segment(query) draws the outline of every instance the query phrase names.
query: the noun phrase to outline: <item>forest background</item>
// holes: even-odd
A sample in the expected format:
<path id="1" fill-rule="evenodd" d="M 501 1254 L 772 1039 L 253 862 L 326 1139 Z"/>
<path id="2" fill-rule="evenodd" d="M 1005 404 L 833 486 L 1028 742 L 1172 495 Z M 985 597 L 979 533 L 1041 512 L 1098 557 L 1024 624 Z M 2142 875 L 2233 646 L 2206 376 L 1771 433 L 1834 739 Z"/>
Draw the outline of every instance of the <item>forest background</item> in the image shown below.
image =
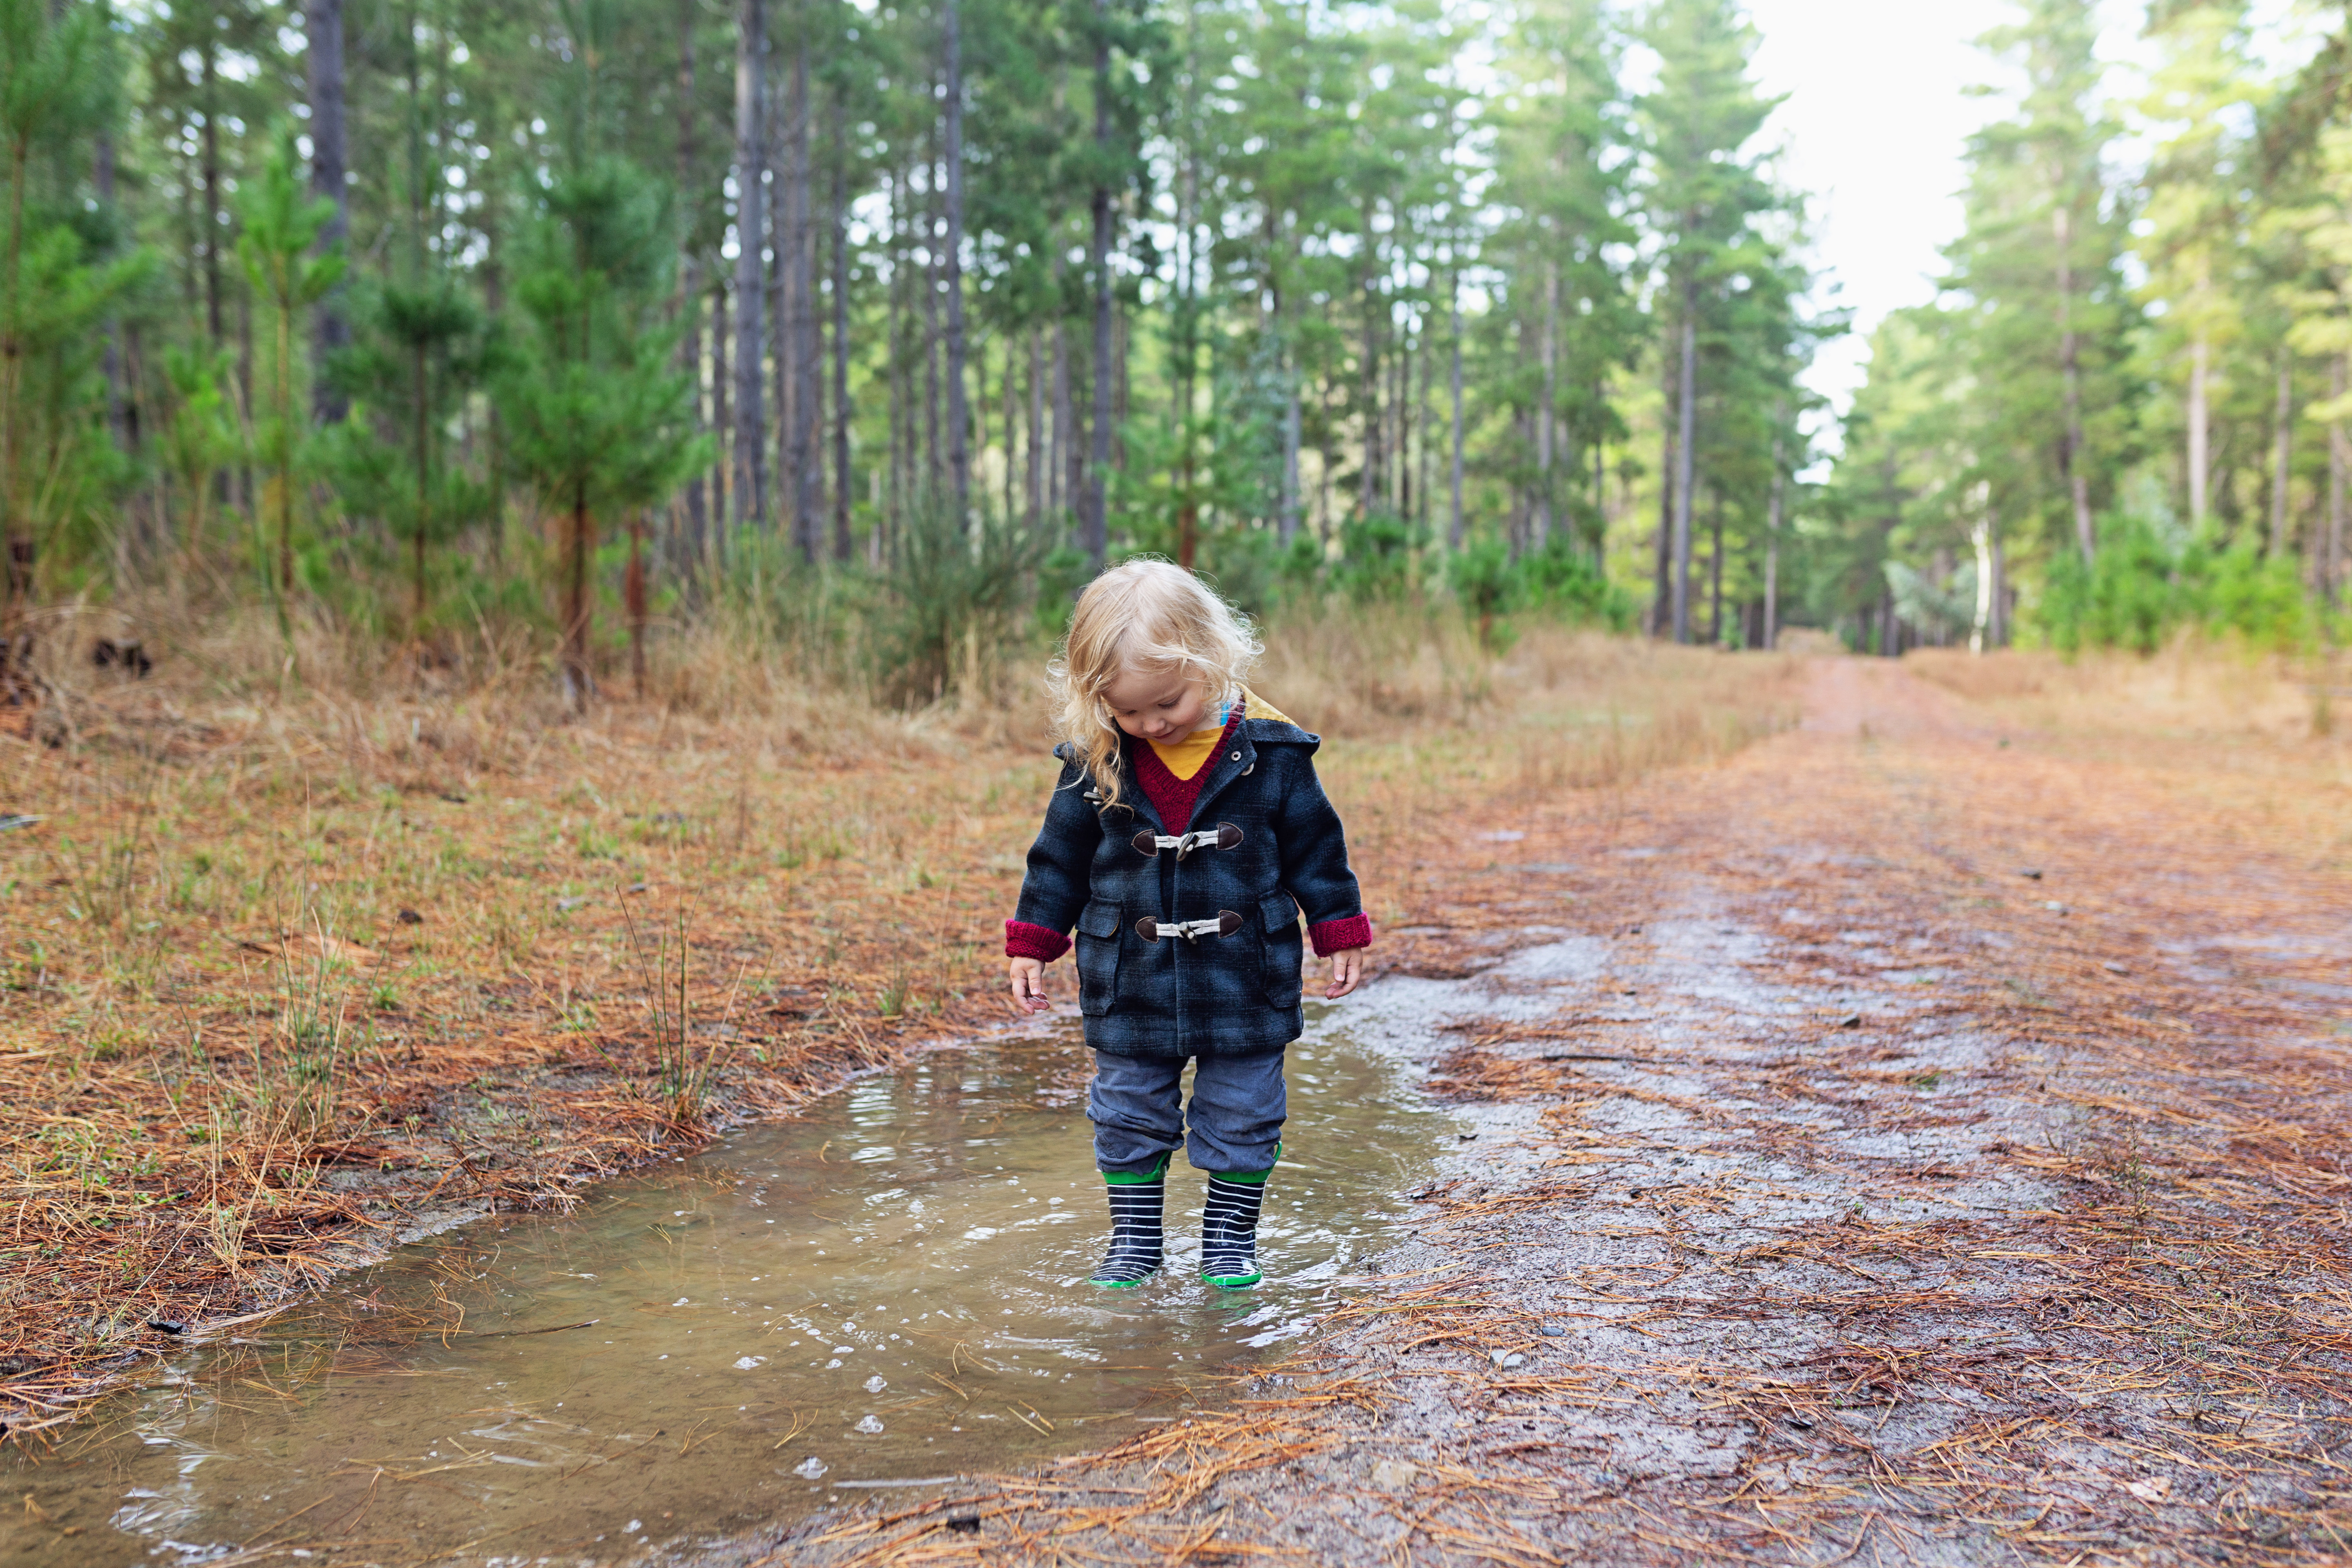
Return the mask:
<path id="1" fill-rule="evenodd" d="M 1072 589 L 1108 558 L 1153 551 L 1198 567 L 1262 616 L 1353 602 L 1459 617 L 1492 643 L 1538 616 L 1739 648 L 1804 624 L 1872 652 L 1956 642 L 2150 647 L 2189 626 L 2293 648 L 2329 639 L 2343 572 L 2352 318 L 2352 42 L 2337 7 L 2313 13 L 2323 47 L 2274 68 L 2238 4 L 2153 4 L 2145 22 L 2158 63 L 2130 102 L 2113 97 L 2087 0 L 2024 0 L 1982 47 L 2011 93 L 1969 148 L 1964 231 L 1936 302 L 1888 317 L 1832 450 L 1801 373 L 1843 317 L 1822 303 L 1803 195 L 1779 178 L 1750 25 L 1732 0 L 1252 5 L 1198 0 L 0 0 L 0 121 L 9 186 L 0 277 L 0 489 L 7 564 L 5 683 L 26 700 L 62 618 L 108 605 L 135 658 L 205 641 L 212 669 L 272 678 L 331 658 L 349 673 L 542 660 L 578 705 L 627 659 L 640 686 L 688 626 L 782 654 L 795 676 L 921 704 L 1048 637 Z"/>

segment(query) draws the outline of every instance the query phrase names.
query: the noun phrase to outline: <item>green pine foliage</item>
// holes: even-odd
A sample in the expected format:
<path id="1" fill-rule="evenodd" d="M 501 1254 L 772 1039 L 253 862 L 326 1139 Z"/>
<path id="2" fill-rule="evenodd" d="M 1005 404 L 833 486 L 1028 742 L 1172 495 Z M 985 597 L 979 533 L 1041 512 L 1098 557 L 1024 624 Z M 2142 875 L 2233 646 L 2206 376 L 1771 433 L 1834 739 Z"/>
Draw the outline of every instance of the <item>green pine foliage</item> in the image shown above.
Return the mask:
<path id="1" fill-rule="evenodd" d="M 2330 635 L 2343 581 L 2352 314 L 2344 279 L 2352 261 L 2352 135 L 2324 83 L 2341 36 L 2303 79 L 2264 76 L 2247 7 L 2231 0 L 2152 4 L 2145 18 L 2153 66 L 2138 100 L 2118 101 L 2118 77 L 2098 55 L 2098 10 L 2085 0 L 2019 0 L 2014 20 L 1981 40 L 1989 58 L 2019 83 L 1970 148 L 1965 231 L 1950 247 L 1940 299 L 1881 325 L 1832 483 L 1799 523 L 1801 586 L 1810 616 L 1872 651 L 1969 640 L 2148 649 L 2187 634 L 2294 651 Z"/>
<path id="2" fill-rule="evenodd" d="M 2189 628 L 2298 647 L 2335 625 L 2352 477 L 2352 128 L 2323 80 L 2277 75 L 2241 0 L 2153 6 L 2145 90 L 2119 100 L 2087 0 L 2021 0 L 1984 45 L 2007 94 L 1969 152 L 1966 217 L 1937 299 L 1876 325 L 1868 383 L 1837 426 L 1801 384 L 1818 344 L 1838 331 L 1803 196 L 1781 179 L 1753 24 L 1733 0 L 1396 0 L 1342 9 L 1282 0 L 957 0 L 951 80 L 945 0 L 873 9 L 813 0 L 717 7 L 672 0 L 412 0 L 392 10 L 235 1 L 110 13 L 89 0 L 0 0 L 0 120 L 10 206 L 0 281 L 0 515 L 12 608 L 73 592 L 194 623 L 266 609 L 291 649 L 306 628 L 395 642 L 445 665 L 484 628 L 536 648 L 575 703 L 669 626 L 729 616 L 819 677 L 928 703 L 1046 637 L 1098 560 L 1147 552 L 1184 561 L 1263 616 L 1337 601 L 1465 617 L 1498 647 L 1532 616 L 1745 648 L 1798 623 L 1889 653 L 1926 640 L 2145 646 Z M 341 77 L 306 35 L 340 17 Z"/>
<path id="3" fill-rule="evenodd" d="M 546 510 L 562 518 L 561 583 L 562 669 L 567 696 L 575 706 L 586 701 L 596 686 L 591 657 L 596 595 L 593 580 L 599 520 L 628 519 L 667 498 L 707 453 L 688 425 L 688 385 L 669 351 L 673 336 L 658 318 L 668 280 L 667 216 L 656 186 L 619 157 L 593 157 L 539 187 L 536 220 L 526 233 L 525 267 L 516 287 L 526 324 L 497 392 L 514 475 L 532 488 Z"/>
<path id="4" fill-rule="evenodd" d="M 334 211 L 332 202 L 307 197 L 290 132 L 281 135 L 275 151 L 242 194 L 237 254 L 262 316 L 257 333 L 253 449 L 265 477 L 262 500 L 255 514 L 256 525 L 272 531 L 263 572 L 282 635 L 291 643 L 289 598 L 295 587 L 296 521 L 319 447 L 310 416 L 309 363 L 301 317 L 342 278 L 345 258 L 334 249 L 315 253 Z"/>
<path id="5" fill-rule="evenodd" d="M 490 337 L 487 315 L 467 291 L 446 275 L 418 285 L 384 281 L 361 305 L 357 340 L 330 370 L 350 404 L 346 419 L 328 433 L 333 447 L 329 462 L 338 500 L 347 512 L 378 525 L 366 532 L 388 548 L 384 567 L 404 556 L 409 587 L 407 612 L 412 636 L 424 637 L 430 630 L 433 564 L 465 531 L 490 515 L 492 486 L 450 457 L 448 433 L 468 399 L 499 366 L 501 343 Z"/>

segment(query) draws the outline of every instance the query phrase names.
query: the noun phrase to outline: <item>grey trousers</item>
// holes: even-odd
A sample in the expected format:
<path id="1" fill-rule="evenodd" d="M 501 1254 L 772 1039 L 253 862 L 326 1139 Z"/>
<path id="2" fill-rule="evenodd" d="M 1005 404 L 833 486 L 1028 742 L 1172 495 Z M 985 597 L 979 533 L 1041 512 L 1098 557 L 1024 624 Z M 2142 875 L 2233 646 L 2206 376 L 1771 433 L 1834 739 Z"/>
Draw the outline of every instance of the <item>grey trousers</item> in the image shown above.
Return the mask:
<path id="1" fill-rule="evenodd" d="M 1094 1126 L 1096 1163 L 1102 1171 L 1130 1174 L 1147 1173 L 1166 1154 L 1183 1146 L 1192 1167 L 1210 1173 L 1253 1173 L 1272 1168 L 1287 1109 L 1283 1051 L 1244 1056 L 1200 1055 L 1189 1109 L 1181 1103 L 1181 1076 L 1187 1058 L 1171 1057 L 1128 1057 L 1097 1051 L 1097 1071 L 1088 1092 L 1087 1115 Z"/>

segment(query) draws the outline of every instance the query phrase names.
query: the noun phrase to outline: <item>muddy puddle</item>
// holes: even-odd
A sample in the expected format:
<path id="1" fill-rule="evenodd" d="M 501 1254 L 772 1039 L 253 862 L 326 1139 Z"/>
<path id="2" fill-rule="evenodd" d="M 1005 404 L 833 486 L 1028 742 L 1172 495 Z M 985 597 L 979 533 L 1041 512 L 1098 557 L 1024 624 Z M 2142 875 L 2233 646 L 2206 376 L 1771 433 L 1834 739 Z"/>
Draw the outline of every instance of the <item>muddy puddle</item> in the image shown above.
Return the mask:
<path id="1" fill-rule="evenodd" d="M 1263 1232 L 1266 1283 L 1252 1292 L 1214 1292 L 1193 1279 L 1202 1179 L 1179 1162 L 1170 1182 L 1171 1268 L 1139 1291 L 1108 1296 L 1086 1283 L 1107 1230 L 1082 1109 L 1090 1060 L 1072 1032 L 945 1051 L 849 1087 L 796 1121 L 749 1129 L 700 1155 L 605 1186 L 572 1217 L 500 1216 L 406 1247 L 306 1306 L 191 1348 L 158 1380 L 114 1397 L 44 1454 L 0 1458 L 0 1563 L 57 1568 L 225 1561 L 505 1563 L 625 1560 L 647 1544 L 729 1534 L 889 1484 L 1002 1468 L 1117 1440 L 1223 1386 L 1217 1375 L 1297 1336 L 1358 1286 L 1357 1270 L 1388 1238 L 1453 1121 L 1415 1097 L 1397 1063 L 1324 1027 L 1291 1053 L 1291 1120 Z"/>

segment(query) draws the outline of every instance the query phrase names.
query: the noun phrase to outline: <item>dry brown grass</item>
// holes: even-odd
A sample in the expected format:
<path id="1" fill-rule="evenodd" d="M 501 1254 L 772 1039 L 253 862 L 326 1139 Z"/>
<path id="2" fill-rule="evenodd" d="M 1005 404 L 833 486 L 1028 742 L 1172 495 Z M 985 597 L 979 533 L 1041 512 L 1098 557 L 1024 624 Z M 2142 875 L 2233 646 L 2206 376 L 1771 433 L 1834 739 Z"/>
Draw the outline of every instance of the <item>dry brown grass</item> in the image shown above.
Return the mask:
<path id="1" fill-rule="evenodd" d="M 2352 657 L 2335 655 L 2288 658 L 2183 641 L 2151 658 L 2106 653 L 2068 660 L 2053 654 L 2006 652 L 1977 659 L 1954 650 L 1922 650 L 1905 656 L 1903 668 L 1970 701 L 1973 720 L 2000 728 L 2004 740 L 2043 754 L 2126 770 L 2173 805 L 2209 820 L 2223 843 L 2258 844 L 2336 865 L 2352 864 Z"/>
<path id="2" fill-rule="evenodd" d="M 2290 658 L 2182 641 L 2152 657 L 2106 651 L 2067 658 L 2050 652 L 2007 650 L 1975 658 L 1959 649 L 1917 649 L 1904 656 L 1903 668 L 1997 714 L 2051 729 L 2155 739 L 2169 736 L 2231 736 L 2297 741 L 2343 739 L 2336 719 L 2352 676 L 2352 662 L 2330 657 Z"/>
<path id="3" fill-rule="evenodd" d="M 45 628 L 53 694 L 36 739 L 0 735 L 0 810 L 42 819 L 0 835 L 0 1389 L 18 1428 L 64 1416 L 92 1377 L 168 1347 L 177 1326 L 281 1298 L 439 1205 L 563 1205 L 579 1186 L 744 1115 L 782 1110 L 919 1040 L 1001 1020 L 999 935 L 1050 777 L 1029 670 L 1004 668 L 980 699 L 903 714 L 793 682 L 789 665 L 709 637 L 668 644 L 646 703 L 613 700 L 567 721 L 539 664 L 488 639 L 468 657 L 383 656 L 307 631 L 295 671 L 271 670 L 249 624 L 157 646 L 154 675 L 129 681 L 86 660 L 112 612 L 58 614 Z M 1651 771 L 1717 756 L 1790 721 L 1794 697 L 1788 663 L 1539 635 L 1498 664 L 1440 625 L 1411 653 L 1394 630 L 1331 620 L 1276 637 L 1262 689 L 1302 721 L 1339 733 L 1323 754 L 1378 920 L 1399 929 L 1432 917 L 1424 836 L 1516 821 L 1539 802 L 1606 798 Z M 1399 660 L 1388 683 L 1348 675 L 1384 651 Z M 1390 961 L 1414 961 L 1411 937 L 1382 944 Z"/>

